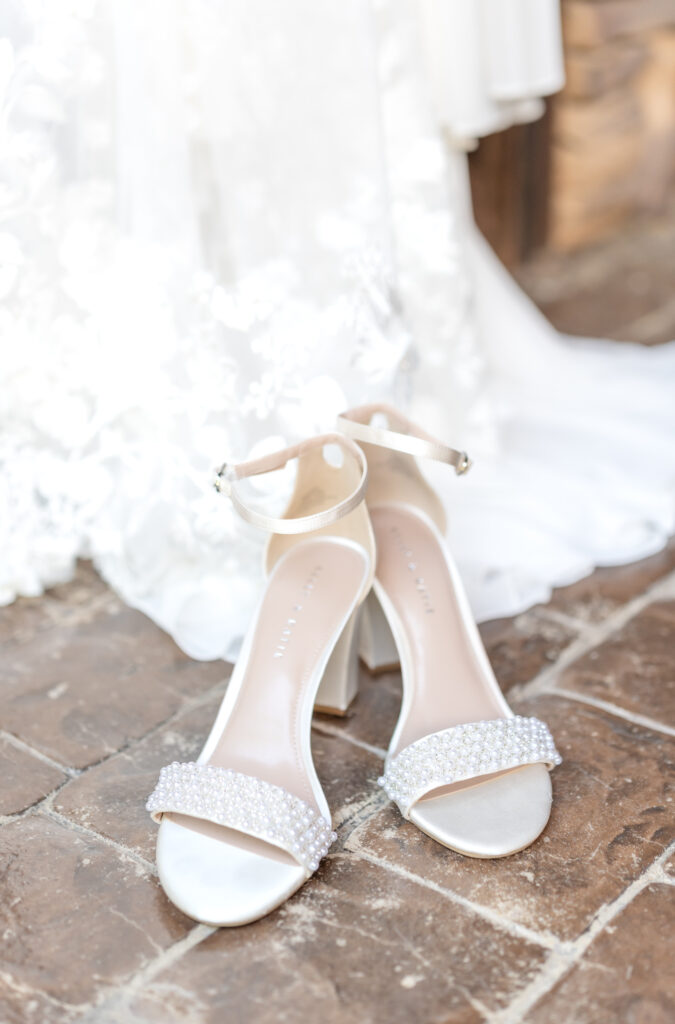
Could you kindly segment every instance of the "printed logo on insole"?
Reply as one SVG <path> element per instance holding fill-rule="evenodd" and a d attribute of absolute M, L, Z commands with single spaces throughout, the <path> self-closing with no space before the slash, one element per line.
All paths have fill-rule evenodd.
<path fill-rule="evenodd" d="M 401 532 L 397 526 L 390 526 L 389 531 L 397 550 L 405 560 L 406 568 L 412 577 L 417 592 L 420 598 L 426 614 L 434 614 L 435 610 L 433 601 L 428 589 L 424 576 L 420 573 L 418 563 L 413 549 L 407 545 Z"/>
<path fill-rule="evenodd" d="M 274 650 L 273 658 L 281 658 L 285 655 L 297 625 L 301 618 L 307 600 L 311 597 L 323 568 L 320 564 L 316 565 L 299 591 L 298 599 L 292 607 L 291 613 L 286 620 L 281 632 L 281 636 Z"/>

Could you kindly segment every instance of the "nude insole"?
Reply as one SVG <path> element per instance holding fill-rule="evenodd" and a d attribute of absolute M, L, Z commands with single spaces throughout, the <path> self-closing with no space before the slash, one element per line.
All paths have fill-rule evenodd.
<path fill-rule="evenodd" d="M 362 590 L 367 566 L 365 552 L 331 537 L 304 541 L 288 551 L 271 573 L 256 624 L 249 657 L 239 692 L 208 763 L 227 767 L 285 788 L 318 810 L 306 763 L 302 731 L 306 729 L 318 684 L 319 667 L 329 653 L 337 631 L 347 622 Z M 202 833 L 256 849 L 260 842 L 219 826 L 180 815 L 170 815 L 171 819 Z"/>
<path fill-rule="evenodd" d="M 411 743 L 429 734 L 460 724 L 503 717 L 504 713 L 476 656 L 471 635 L 463 618 L 454 584 L 438 537 L 430 525 L 414 511 L 396 506 L 382 506 L 371 511 L 377 544 L 377 578 L 393 605 L 411 653 L 406 669 L 406 688 L 411 687 L 410 709 L 392 756 Z"/>

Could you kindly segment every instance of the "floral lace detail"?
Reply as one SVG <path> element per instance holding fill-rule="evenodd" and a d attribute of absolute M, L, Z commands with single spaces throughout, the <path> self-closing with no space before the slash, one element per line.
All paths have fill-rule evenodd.
<path fill-rule="evenodd" d="M 379 154 L 373 141 L 345 180 L 336 172 L 303 208 L 307 222 L 297 229 L 290 215 L 269 226 L 276 198 L 268 192 L 269 160 L 256 155 L 260 126 L 239 108 L 229 118 L 212 107 L 213 94 L 229 95 L 231 82 L 247 77 L 240 59 L 224 74 L 222 53 L 254 24 L 246 5 L 232 5 L 228 18 L 207 0 L 186 6 L 177 0 L 163 10 L 165 41 L 158 54 L 153 5 L 54 0 L 47 16 L 26 4 L 10 36 L 0 40 L 0 106 L 3 126 L 0 171 L 3 396 L 0 408 L 0 498 L 8 556 L 0 570 L 0 601 L 32 593 L 70 576 L 76 556 L 89 555 L 128 602 L 147 611 L 194 656 L 231 655 L 249 614 L 258 584 L 262 538 L 244 530 L 209 490 L 210 469 L 225 457 L 243 458 L 329 426 L 340 408 L 371 395 L 397 392 L 411 343 L 392 294 L 393 266 L 381 202 Z M 259 60 L 287 91 L 287 53 L 276 56 L 277 30 L 259 33 Z M 233 145 L 249 162 L 221 178 L 222 161 Z M 286 139 L 275 137 L 269 120 L 267 135 L 273 161 L 287 149 Z M 303 195 L 305 186 L 296 172 L 288 203 Z M 370 113 L 355 134 L 364 141 L 373 134 Z M 299 157 L 315 148 L 311 139 L 298 140 Z M 349 21 L 341 27 L 342 47 L 348 48 Z M 343 117 L 345 139 L 356 131 Z"/>
<path fill-rule="evenodd" d="M 402 404 L 435 435 L 453 439 L 477 456 L 470 489 L 433 479 L 451 511 L 450 528 L 475 611 L 482 617 L 506 616 L 546 597 L 551 584 L 577 579 L 594 565 L 636 559 L 658 549 L 672 530 L 672 350 L 569 346 L 556 337 L 502 272 L 471 225 L 464 158 L 444 146 L 425 69 L 425 43 L 413 0 L 308 4 L 303 0 L 165 0 L 16 0 L 0 14 L 0 525 L 0 602 L 35 592 L 70 575 L 77 555 L 90 556 L 125 601 L 147 612 L 194 657 L 233 656 L 258 592 L 263 538 L 240 525 L 210 489 L 211 469 L 226 459 L 243 460 L 331 426 L 340 409 L 380 398 Z M 508 28 L 543 55 L 553 52 L 518 5 L 508 5 Z M 458 66 L 446 57 L 465 40 L 445 27 L 434 41 L 441 68 Z M 288 481 L 281 475 L 253 485 L 274 501 Z M 458 99 L 442 89 L 445 106 Z M 461 97 L 476 99 L 469 82 Z"/>

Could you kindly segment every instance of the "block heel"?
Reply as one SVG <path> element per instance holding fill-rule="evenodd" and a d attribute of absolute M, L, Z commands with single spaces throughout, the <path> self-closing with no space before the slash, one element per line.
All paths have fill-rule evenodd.
<path fill-rule="evenodd" d="M 359 656 L 371 674 L 377 674 L 400 669 L 400 658 L 390 627 L 375 591 L 371 591 L 364 604 L 361 616 L 360 629 Z"/>
<path fill-rule="evenodd" d="M 317 694 L 314 710 L 324 713 L 342 717 L 346 715 L 358 692 L 359 682 L 358 648 L 359 636 L 359 623 L 363 606 L 356 609 L 348 621 L 327 663 Z"/>

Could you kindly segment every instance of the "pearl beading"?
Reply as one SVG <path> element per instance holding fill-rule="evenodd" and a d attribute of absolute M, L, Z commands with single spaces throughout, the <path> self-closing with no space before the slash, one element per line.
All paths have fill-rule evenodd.
<path fill-rule="evenodd" d="M 560 764 L 562 760 L 556 749 L 549 728 L 541 721 L 532 717 L 513 716 L 508 718 L 459 725 L 427 736 L 410 744 L 391 760 L 378 783 L 397 804 L 405 817 L 418 799 L 435 788 L 472 778 L 532 763 L 544 763 L 551 767 Z"/>
<path fill-rule="evenodd" d="M 215 765 L 175 762 L 161 769 L 158 784 L 145 805 L 155 821 L 160 821 L 162 813 L 175 812 L 210 821 L 257 837 L 285 850 L 309 871 L 315 871 L 337 835 L 331 829 L 331 824 L 307 803 L 280 787 L 236 771 Z"/>

